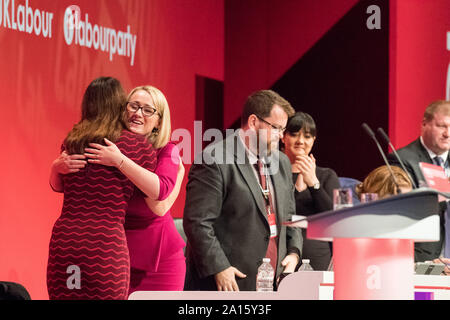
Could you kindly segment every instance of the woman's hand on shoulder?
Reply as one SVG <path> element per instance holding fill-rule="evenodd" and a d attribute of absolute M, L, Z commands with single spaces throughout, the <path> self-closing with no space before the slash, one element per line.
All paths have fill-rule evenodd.
<path fill-rule="evenodd" d="M 53 163 L 53 168 L 57 174 L 65 174 L 74 173 L 80 171 L 80 169 L 84 168 L 87 163 L 85 155 L 79 154 L 73 154 L 69 155 L 65 150 L 59 156 Z"/>
<path fill-rule="evenodd" d="M 106 146 L 95 143 L 89 143 L 90 148 L 85 148 L 85 155 L 88 159 L 87 161 L 90 163 L 100 164 L 104 165 L 109 166 L 119 167 L 123 160 L 123 155 L 117 146 L 106 138 L 104 139 Z"/>

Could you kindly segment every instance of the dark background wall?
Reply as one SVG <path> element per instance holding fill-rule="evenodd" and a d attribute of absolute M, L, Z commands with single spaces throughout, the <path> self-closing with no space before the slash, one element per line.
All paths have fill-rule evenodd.
<path fill-rule="evenodd" d="M 389 96 L 389 1 L 319 1 L 286 1 L 280 2 L 265 0 L 261 1 L 226 1 L 225 6 L 225 106 L 225 126 L 239 126 L 239 114 L 246 96 L 254 90 L 271 88 L 290 101 L 296 110 L 310 113 L 317 123 L 318 135 L 313 151 L 319 165 L 333 168 L 339 175 L 362 179 L 369 171 L 383 162 L 376 147 L 360 128 L 362 122 L 366 122 L 375 129 L 381 127 L 388 131 Z M 366 25 L 368 6 L 378 4 L 381 14 L 381 30 L 369 30 Z"/>

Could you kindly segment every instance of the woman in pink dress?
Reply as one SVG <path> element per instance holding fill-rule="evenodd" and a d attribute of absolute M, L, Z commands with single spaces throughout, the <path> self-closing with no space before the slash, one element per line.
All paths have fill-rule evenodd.
<path fill-rule="evenodd" d="M 123 160 L 125 164 L 121 171 L 139 188 L 130 199 L 126 215 L 125 229 L 130 256 L 131 273 L 130 278 L 130 294 L 135 291 L 183 291 L 186 268 L 183 250 L 185 243 L 176 228 L 169 210 L 178 196 L 184 174 L 184 168 L 180 160 L 178 148 L 169 140 L 171 135 L 170 113 L 167 101 L 161 91 L 154 87 L 148 86 L 141 86 L 132 90 L 128 97 L 127 112 L 128 126 L 132 132 L 146 136 L 157 151 L 157 166 L 154 173 L 143 168 L 123 155 L 115 145 L 109 142 L 107 147 L 96 144 L 91 144 L 91 148 L 86 149 L 86 155 L 91 163 L 102 164 L 107 166 Z"/>
<path fill-rule="evenodd" d="M 93 81 L 86 90 L 82 105 L 82 119 L 67 136 L 63 145 L 64 152 L 53 164 L 49 183 L 55 191 L 65 193 L 62 211 L 53 228 L 50 243 L 47 273 L 47 286 L 50 299 L 126 299 L 128 295 L 130 272 L 129 254 L 124 229 L 125 213 L 135 187 L 119 170 L 125 164 L 118 160 L 113 167 L 107 167 L 96 164 L 86 164 L 76 154 L 82 152 L 89 141 L 102 142 L 105 137 L 116 142 L 116 148 L 130 159 L 150 170 L 154 170 L 156 163 L 156 153 L 145 138 L 124 129 L 123 111 L 126 101 L 126 95 L 119 82 L 115 78 L 102 77 Z M 71 164 L 63 176 L 59 172 L 65 164 Z"/>

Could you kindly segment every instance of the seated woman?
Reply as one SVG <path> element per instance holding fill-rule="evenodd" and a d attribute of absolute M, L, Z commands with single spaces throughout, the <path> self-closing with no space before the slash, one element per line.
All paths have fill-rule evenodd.
<path fill-rule="evenodd" d="M 333 209 L 333 189 L 341 187 L 336 173 L 331 169 L 316 166 L 316 159 L 311 153 L 316 137 L 316 125 L 313 119 L 309 114 L 301 112 L 297 112 L 293 117 L 289 118 L 286 130 L 282 140 L 284 146 L 282 149 L 291 161 L 293 177 L 295 188 L 296 214 L 299 215 L 308 216 Z M 331 243 L 315 240 L 307 239 L 306 234 L 306 229 L 302 229 L 303 241 L 302 259 L 310 259 L 310 263 L 314 270 L 327 270 L 331 257 Z"/>
<path fill-rule="evenodd" d="M 362 193 L 374 193 L 378 194 L 379 199 L 385 198 L 397 194 L 397 188 L 394 182 L 387 166 L 385 165 L 377 168 L 370 172 L 363 182 L 356 187 L 356 192 L 359 199 Z M 405 193 L 412 190 L 412 185 L 407 175 L 404 170 L 399 167 L 395 166 L 391 166 L 392 171 L 397 181 L 401 193 Z"/>
<path fill-rule="evenodd" d="M 374 193 L 378 194 L 379 199 L 385 198 L 397 194 L 397 189 L 389 172 L 388 167 L 384 165 L 375 169 L 365 178 L 363 182 L 356 187 L 356 190 L 359 196 L 363 193 Z M 396 178 L 401 193 L 405 193 L 412 190 L 412 185 L 405 171 L 396 166 L 390 166 Z M 450 269 L 448 265 L 450 264 L 450 259 L 447 258 L 433 259 L 433 263 L 445 263 L 446 266 L 443 272 L 446 275 L 450 275 Z M 416 242 L 415 247 L 418 246 Z"/>

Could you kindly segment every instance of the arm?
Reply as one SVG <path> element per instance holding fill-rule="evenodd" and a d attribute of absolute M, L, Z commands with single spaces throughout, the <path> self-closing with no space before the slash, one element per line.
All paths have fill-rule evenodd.
<path fill-rule="evenodd" d="M 170 209 L 174 203 L 177 198 L 179 194 L 184 176 L 185 171 L 184 166 L 181 160 L 180 161 L 175 185 L 169 196 L 164 200 L 160 201 L 151 199 L 147 197 L 145 200 L 148 206 L 152 211 L 154 213 L 160 216 L 164 216 Z"/>
<path fill-rule="evenodd" d="M 333 209 L 333 190 L 339 188 L 340 188 L 339 180 L 336 173 L 330 169 L 326 169 L 326 175 L 322 176 L 320 181 L 321 185 L 318 191 L 312 188 L 309 188 L 311 195 L 313 199 L 315 208 L 317 213 L 327 211 Z"/>
<path fill-rule="evenodd" d="M 334 188 L 339 188 L 339 182 L 337 176 L 333 177 L 331 183 L 328 178 L 324 179 L 321 181 L 317 178 L 316 167 L 316 160 L 312 154 L 309 156 L 297 156 L 295 163 L 301 171 L 299 175 L 303 177 L 303 182 L 306 186 L 304 188 L 308 188 L 312 197 L 316 211 L 316 213 L 331 210 L 333 206 L 333 202 L 332 197 Z M 320 181 L 320 185 L 319 189 L 314 189 L 313 186 Z M 300 179 L 297 179 L 296 188 L 296 192 L 302 192 L 302 190 L 297 187 L 298 181 Z"/>
<path fill-rule="evenodd" d="M 63 184 L 62 175 L 72 173 L 78 172 L 80 169 L 85 167 L 86 163 L 84 155 L 76 154 L 68 155 L 66 151 L 63 151 L 58 158 L 54 160 L 51 167 L 50 178 L 49 180 L 51 188 L 56 192 L 63 193 Z"/>
<path fill-rule="evenodd" d="M 296 228 L 289 228 L 289 226 L 286 230 L 286 240 L 287 254 L 283 260 L 282 259 L 281 265 L 284 267 L 283 272 L 286 273 L 290 273 L 295 272 L 296 267 L 300 261 L 301 253 L 301 249 L 303 246 L 303 238 L 300 229 Z M 293 203 L 289 212 L 293 212 L 292 214 L 288 214 L 288 216 L 292 216 L 295 212 L 295 207 L 294 190 L 292 190 L 292 198 L 289 202 Z"/>
<path fill-rule="evenodd" d="M 307 188 L 307 187 L 311 187 L 319 181 L 316 175 L 316 161 L 312 154 L 310 156 L 304 155 L 297 155 L 295 161 L 292 165 L 292 169 L 300 173 L 295 184 L 297 191 L 301 192 Z"/>
<path fill-rule="evenodd" d="M 123 155 L 117 146 L 112 142 L 105 138 L 106 146 L 94 143 L 90 143 L 91 148 L 85 148 L 85 155 L 88 159 L 88 163 L 93 163 L 116 167 L 138 188 L 151 199 L 158 199 L 160 191 L 160 181 L 158 175 L 138 165 L 134 161 Z"/>

